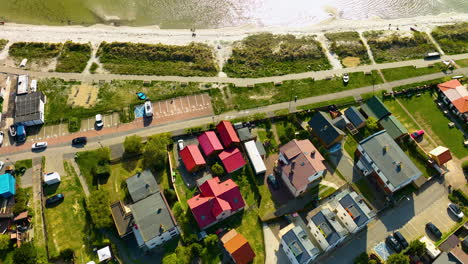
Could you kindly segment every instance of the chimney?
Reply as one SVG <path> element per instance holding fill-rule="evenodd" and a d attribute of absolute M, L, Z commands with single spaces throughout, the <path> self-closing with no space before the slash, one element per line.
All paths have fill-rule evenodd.
<path fill-rule="evenodd" d="M 161 232 L 165 232 L 165 229 L 163 224 L 160 224 L 160 230 Z"/>
<path fill-rule="evenodd" d="M 383 152 L 385 153 L 389 150 L 389 146 L 387 143 L 383 148 Z"/>
<path fill-rule="evenodd" d="M 149 184 L 145 184 L 145 188 L 148 189 L 150 187 Z"/>
<path fill-rule="evenodd" d="M 316 150 L 313 150 L 311 153 L 311 158 L 315 158 Z"/>
<path fill-rule="evenodd" d="M 295 166 L 295 161 L 293 161 L 291 165 L 291 169 L 294 170 Z"/>

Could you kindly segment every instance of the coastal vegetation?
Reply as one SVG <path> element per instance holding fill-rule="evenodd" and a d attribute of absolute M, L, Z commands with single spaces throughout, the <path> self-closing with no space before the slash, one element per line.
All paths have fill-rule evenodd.
<path fill-rule="evenodd" d="M 331 68 L 330 64 L 323 51 L 322 47 L 318 41 L 316 41 L 314 36 L 298 37 L 291 35 L 274 35 L 270 33 L 263 33 L 249 36 L 241 41 L 234 43 L 232 54 L 222 69 L 229 77 L 261 77 L 282 75 L 310 71 L 326 70 Z"/>
<path fill-rule="evenodd" d="M 440 45 L 443 51 L 448 54 L 452 54 L 467 53 L 468 51 L 468 22 L 460 23 L 451 25 L 439 26 L 434 29 L 431 34 L 434 38 Z"/>
<path fill-rule="evenodd" d="M 429 67 L 424 67 L 418 68 L 414 66 L 407 66 L 395 68 L 391 68 L 383 69 L 381 71 L 387 81 L 392 81 L 404 79 L 418 76 L 441 72 L 448 70 L 442 63 L 436 63 Z"/>
<path fill-rule="evenodd" d="M 4 49 L 8 42 L 8 40 L 2 39 L 0 39 L 0 51 L 2 51 Z"/>
<path fill-rule="evenodd" d="M 64 45 L 57 62 L 56 71 L 59 72 L 75 72 L 79 73 L 83 71 L 86 67 L 87 63 L 91 56 L 91 44 L 84 44 L 74 43 L 68 40 Z"/>
<path fill-rule="evenodd" d="M 344 67 L 352 67 L 357 66 L 363 64 L 369 64 L 370 61 L 367 50 L 363 42 L 360 37 L 358 32 L 339 32 L 337 33 L 326 33 L 325 36 L 331 43 L 330 46 L 330 51 L 336 54 L 339 58 Z"/>
<path fill-rule="evenodd" d="M 9 49 L 9 56 L 19 60 L 26 58 L 31 61 L 51 59 L 57 57 L 60 53 L 62 49 L 63 43 L 52 43 L 30 42 L 16 42 L 11 45 Z"/>
<path fill-rule="evenodd" d="M 207 45 L 199 43 L 191 43 L 185 46 L 157 44 L 149 44 L 121 42 L 115 42 L 111 43 L 103 42 L 100 46 L 97 55 L 103 65 L 104 69 L 112 73 L 121 74 L 163 75 L 198 76 L 215 76 L 218 71 L 212 49 Z"/>
<path fill-rule="evenodd" d="M 380 30 L 382 31 L 372 31 L 364 32 L 363 35 L 367 40 L 369 46 L 377 63 L 391 62 L 398 61 L 424 58 L 427 53 L 437 51 L 436 47 L 431 43 L 425 32 L 407 32 L 403 33 Z"/>

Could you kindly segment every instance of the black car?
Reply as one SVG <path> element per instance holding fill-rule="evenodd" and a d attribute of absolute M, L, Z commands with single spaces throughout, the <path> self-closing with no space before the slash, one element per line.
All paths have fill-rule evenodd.
<path fill-rule="evenodd" d="M 398 242 L 399 242 L 403 249 L 407 248 L 409 245 L 407 241 L 403 235 L 398 231 L 396 231 L 393 235 Z"/>
<path fill-rule="evenodd" d="M 64 200 L 64 196 L 61 192 L 60 194 L 55 195 L 47 199 L 46 200 L 46 205 L 49 206 L 62 201 Z"/>
<path fill-rule="evenodd" d="M 278 190 L 279 188 L 279 184 L 276 178 L 273 174 L 269 174 L 267 178 L 267 181 L 273 186 L 271 187 L 275 190 Z"/>
<path fill-rule="evenodd" d="M 76 137 L 78 138 L 74 138 L 72 141 L 72 145 L 85 145 L 87 142 L 87 138 L 85 137 Z"/>
<path fill-rule="evenodd" d="M 395 238 L 391 235 L 386 238 L 386 244 L 392 248 L 395 252 L 400 253 L 402 251 L 402 247 L 401 246 Z"/>
<path fill-rule="evenodd" d="M 433 223 L 430 222 L 426 224 L 426 228 L 438 239 L 440 239 L 442 237 L 442 233 L 441 232 Z"/>

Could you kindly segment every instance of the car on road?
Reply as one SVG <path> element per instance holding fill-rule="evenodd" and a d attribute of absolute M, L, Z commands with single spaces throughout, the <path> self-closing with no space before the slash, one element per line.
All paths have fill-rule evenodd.
<path fill-rule="evenodd" d="M 402 247 L 402 249 L 408 248 L 409 244 L 404 236 L 398 231 L 395 231 L 393 235 L 395 238 L 399 243 Z"/>
<path fill-rule="evenodd" d="M 424 135 L 425 133 L 425 131 L 423 130 L 419 130 L 414 132 L 411 134 L 411 137 L 414 139 L 416 139 Z"/>
<path fill-rule="evenodd" d="M 37 142 L 33 144 L 31 148 L 33 149 L 31 150 L 41 150 L 47 148 L 48 144 L 47 142 Z"/>
<path fill-rule="evenodd" d="M 438 239 L 440 239 L 442 236 L 442 234 L 440 230 L 431 222 L 430 222 L 426 224 L 426 228 Z"/>
<path fill-rule="evenodd" d="M 179 139 L 177 142 L 177 143 L 179 150 L 179 151 L 183 149 L 184 147 L 184 140 L 183 139 Z"/>
<path fill-rule="evenodd" d="M 153 107 L 151 101 L 145 101 L 144 105 L 145 115 L 146 117 L 150 117 L 153 116 Z"/>
<path fill-rule="evenodd" d="M 95 125 L 97 129 L 101 129 L 102 128 L 104 124 L 103 123 L 103 118 L 101 114 L 97 114 L 95 117 Z"/>
<path fill-rule="evenodd" d="M 273 174 L 269 174 L 267 177 L 267 180 L 274 190 L 278 190 L 279 188 L 279 183 L 275 176 Z"/>
<path fill-rule="evenodd" d="M 453 203 L 451 203 L 448 205 L 448 209 L 460 220 L 463 219 L 464 215 L 464 214 L 461 210 L 459 206 Z"/>
<path fill-rule="evenodd" d="M 387 237 L 385 241 L 387 245 L 395 251 L 395 252 L 400 253 L 402 250 L 402 248 L 400 244 L 394 236 L 391 235 Z"/>
<path fill-rule="evenodd" d="M 2 161 L 0 161 L 0 170 L 2 170 L 4 166 L 5 163 Z"/>
<path fill-rule="evenodd" d="M 46 205 L 49 206 L 55 204 L 64 200 L 64 196 L 61 192 L 60 194 L 57 194 L 47 199 L 46 200 Z"/>
<path fill-rule="evenodd" d="M 76 137 L 78 138 L 74 138 L 72 141 L 72 145 L 86 145 L 87 143 L 87 137 Z"/>
<path fill-rule="evenodd" d="M 2 131 L 0 131 L 0 147 L 3 143 L 4 135 L 4 132 Z"/>
<path fill-rule="evenodd" d="M 343 81 L 346 85 L 349 81 L 349 74 L 348 73 L 344 73 L 343 76 Z"/>

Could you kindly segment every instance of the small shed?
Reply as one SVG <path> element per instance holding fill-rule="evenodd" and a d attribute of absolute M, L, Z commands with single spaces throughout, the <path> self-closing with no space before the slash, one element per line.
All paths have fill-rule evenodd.
<path fill-rule="evenodd" d="M 355 106 L 352 106 L 350 107 L 344 111 L 344 113 L 347 118 L 353 125 L 356 129 L 358 129 L 364 127 L 366 124 L 366 120 L 365 118 L 359 111 Z"/>
<path fill-rule="evenodd" d="M 246 163 L 242 155 L 242 154 L 238 148 L 229 148 L 220 153 L 218 156 L 222 162 L 227 173 L 231 173 L 243 167 Z"/>
<path fill-rule="evenodd" d="M 430 158 L 431 158 L 440 166 L 448 162 L 448 161 L 452 160 L 452 158 L 450 150 L 447 148 L 442 146 L 438 146 L 438 147 L 430 151 L 429 154 Z"/>
<path fill-rule="evenodd" d="M 97 251 L 99 261 L 101 262 L 112 258 L 111 251 L 109 246 L 102 248 Z"/>
<path fill-rule="evenodd" d="M 251 163 L 256 175 L 267 172 L 266 171 L 266 167 L 260 154 L 257 148 L 254 140 L 244 142 L 245 148 Z"/>
<path fill-rule="evenodd" d="M 407 135 L 408 131 L 404 126 L 395 116 L 391 115 L 380 120 L 380 124 L 394 140 L 396 140 Z"/>
<path fill-rule="evenodd" d="M 48 185 L 56 184 L 57 183 L 61 182 L 61 178 L 59 174 L 56 172 L 52 172 L 54 173 L 49 173 L 44 175 L 44 183 Z"/>
<path fill-rule="evenodd" d="M 241 142 L 245 142 L 256 138 L 251 134 L 249 127 L 244 127 L 236 130 L 239 136 L 239 138 Z"/>
<path fill-rule="evenodd" d="M 6 173 L 2 175 L 0 175 L 0 196 L 7 198 L 12 196 L 15 195 L 15 187 L 16 181 L 12 174 Z"/>

